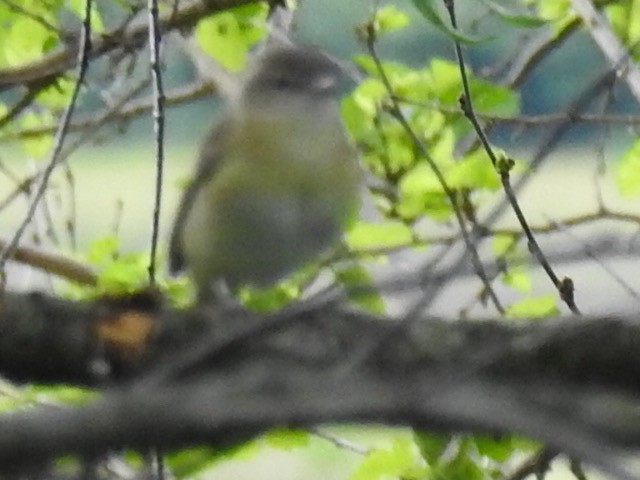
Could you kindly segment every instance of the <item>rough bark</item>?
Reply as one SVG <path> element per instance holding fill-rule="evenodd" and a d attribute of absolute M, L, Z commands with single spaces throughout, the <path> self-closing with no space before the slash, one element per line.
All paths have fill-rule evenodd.
<path fill-rule="evenodd" d="M 406 425 L 429 430 L 518 432 L 630 479 L 618 462 L 630 449 L 640 445 L 640 328 L 635 318 L 561 318 L 542 321 L 452 321 L 424 316 L 407 325 L 331 303 L 306 308 L 298 306 L 275 315 L 261 316 L 239 311 L 170 309 L 152 292 L 129 297 L 102 299 L 93 303 L 65 301 L 39 294 L 5 294 L 0 317 L 0 373 L 15 380 L 94 385 L 105 391 L 101 398 L 81 408 L 42 407 L 0 418 L 0 468 L 10 468 L 67 453 L 90 454 L 120 447 L 174 447 L 205 443 L 228 446 L 275 426 L 307 426 L 337 422 L 369 422 Z"/>

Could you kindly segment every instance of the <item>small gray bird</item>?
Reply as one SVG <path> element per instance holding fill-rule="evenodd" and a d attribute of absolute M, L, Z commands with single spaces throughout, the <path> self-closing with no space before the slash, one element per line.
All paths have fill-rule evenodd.
<path fill-rule="evenodd" d="M 256 60 L 245 76 L 238 98 L 231 104 L 218 124 L 203 142 L 195 175 L 185 191 L 176 216 L 169 249 L 170 271 L 176 272 L 186 268 L 196 284 L 201 301 L 211 297 L 212 288 L 223 281 L 232 292 L 244 285 L 263 287 L 270 286 L 315 259 L 337 241 L 348 224 L 356 216 L 359 205 L 361 177 L 354 150 L 346 137 L 339 113 L 336 88 L 341 72 L 337 65 L 317 48 L 297 46 L 269 46 Z"/>

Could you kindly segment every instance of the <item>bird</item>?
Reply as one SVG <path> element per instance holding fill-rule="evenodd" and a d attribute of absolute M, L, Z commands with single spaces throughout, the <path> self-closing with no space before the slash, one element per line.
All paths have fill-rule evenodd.
<path fill-rule="evenodd" d="M 242 78 L 238 96 L 226 108 L 220 119 L 202 143 L 195 173 L 184 191 L 178 207 L 169 241 L 169 270 L 174 274 L 186 269 L 195 284 L 200 302 L 213 301 L 220 285 L 234 294 L 243 286 L 265 288 L 270 287 L 319 257 L 338 242 L 345 230 L 357 217 L 360 200 L 361 175 L 355 149 L 348 138 L 340 116 L 337 86 L 343 74 L 337 63 L 316 46 L 286 44 L 267 46 L 250 65 Z"/>

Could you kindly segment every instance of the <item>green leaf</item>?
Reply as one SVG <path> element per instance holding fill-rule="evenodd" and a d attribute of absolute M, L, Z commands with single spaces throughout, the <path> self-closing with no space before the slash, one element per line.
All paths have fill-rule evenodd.
<path fill-rule="evenodd" d="M 27 154 L 37 158 L 45 155 L 51 148 L 53 144 L 53 139 L 51 134 L 37 136 L 30 138 L 25 138 L 21 144 Z M 29 111 L 22 114 L 19 123 L 21 128 L 26 129 L 38 128 L 44 125 L 50 125 L 54 123 L 53 115 L 48 111 L 44 110 L 38 113 L 34 111 Z"/>
<path fill-rule="evenodd" d="M 399 477 L 405 480 L 420 479 L 424 477 L 428 470 L 425 462 L 421 455 L 417 446 L 411 439 L 404 437 L 397 437 L 389 448 L 372 450 L 358 466 L 349 478 L 352 480 L 385 480 Z"/>
<path fill-rule="evenodd" d="M 622 156 L 615 168 L 615 179 L 617 187 L 621 194 L 627 197 L 637 195 L 640 191 L 640 139 L 636 139 L 632 145 Z"/>
<path fill-rule="evenodd" d="M 453 436 L 449 435 L 422 432 L 414 432 L 414 440 L 422 455 L 429 465 L 433 465 L 437 463 L 451 441 Z"/>
<path fill-rule="evenodd" d="M 501 275 L 501 279 L 504 284 L 524 293 L 531 291 L 532 285 L 532 281 L 530 273 L 522 266 L 517 266 L 515 267 L 511 267 Z"/>
<path fill-rule="evenodd" d="M 398 213 L 404 218 L 411 221 L 422 215 L 426 215 L 437 220 L 445 220 L 451 217 L 453 211 L 449 200 L 445 194 L 441 184 L 436 176 L 430 166 L 425 163 L 421 163 L 404 175 L 400 181 L 398 186 L 399 192 L 399 197 L 396 208 Z M 441 168 L 441 170 L 446 170 L 446 168 Z M 439 162 L 441 166 L 443 162 Z"/>
<path fill-rule="evenodd" d="M 195 34 L 197 42 L 203 50 L 214 58 L 224 67 L 233 71 L 239 71 L 244 67 L 249 49 L 252 45 L 264 37 L 266 33 L 264 25 L 268 11 L 268 4 L 260 2 L 230 9 L 216 14 L 202 20 L 197 24 Z"/>
<path fill-rule="evenodd" d="M 98 33 L 104 32 L 104 24 L 99 10 L 97 7 L 98 2 L 94 2 L 93 7 L 91 11 L 90 17 L 91 27 L 92 31 Z M 86 4 L 86 0 L 66 0 L 69 10 L 82 20 L 84 20 L 85 16 Z"/>
<path fill-rule="evenodd" d="M 493 237 L 491 244 L 491 248 L 496 257 L 501 257 L 514 250 L 517 243 L 517 236 L 510 234 L 498 234 Z"/>
<path fill-rule="evenodd" d="M 241 288 L 238 296 L 242 304 L 253 311 L 264 313 L 277 311 L 300 296 L 300 285 L 291 279 L 287 279 L 270 288 L 257 288 L 248 286 Z"/>
<path fill-rule="evenodd" d="M 433 98 L 433 90 L 432 86 L 433 80 L 431 73 L 428 69 L 414 69 L 398 62 L 386 61 L 381 61 L 381 67 L 387 79 L 390 83 L 394 94 L 400 97 L 417 101 L 426 101 Z M 353 58 L 356 63 L 371 76 L 377 79 L 381 78 L 378 67 L 372 57 L 368 55 L 355 55 Z M 381 81 L 377 81 L 380 85 L 382 94 L 378 96 L 383 99 L 389 95 Z"/>
<path fill-rule="evenodd" d="M 31 384 L 23 388 L 18 388 L 7 385 L 2 385 L 0 393 L 0 412 L 10 411 L 19 408 L 29 407 L 39 403 L 60 404 L 79 406 L 85 405 L 89 402 L 96 399 L 97 392 L 84 388 L 66 385 L 43 385 Z"/>
<path fill-rule="evenodd" d="M 253 287 L 249 286 L 242 287 L 238 293 L 238 297 L 241 303 L 248 308 L 254 311 L 263 313 L 277 311 L 299 297 L 305 285 L 307 285 L 318 275 L 320 268 L 319 263 L 311 263 L 303 267 L 274 286 L 266 288 Z"/>
<path fill-rule="evenodd" d="M 95 266 L 103 266 L 113 261 L 117 255 L 119 246 L 119 240 L 117 236 L 113 235 L 107 235 L 92 241 L 89 246 L 85 255 L 88 261 Z"/>
<path fill-rule="evenodd" d="M 162 291 L 169 299 L 172 306 L 176 308 L 185 308 L 193 304 L 196 294 L 195 287 L 192 282 L 188 280 L 186 276 L 181 276 L 177 277 L 170 277 L 165 279 L 161 279 L 160 283 Z"/>
<path fill-rule="evenodd" d="M 493 190 L 497 190 L 501 185 L 500 179 L 487 154 L 483 149 L 477 149 L 456 162 L 446 176 L 448 184 L 452 188 L 484 189 Z"/>
<path fill-rule="evenodd" d="M 398 247 L 407 246 L 412 242 L 413 234 L 410 228 L 406 225 L 400 222 L 394 221 L 390 221 L 383 223 L 372 223 L 363 221 L 359 221 L 346 233 L 346 240 L 351 249 L 356 250 L 366 250 Z"/>
<path fill-rule="evenodd" d="M 524 299 L 511 304 L 507 309 L 506 316 L 514 318 L 540 318 L 549 317 L 557 314 L 559 311 L 557 304 L 556 296 L 553 294 L 549 294 L 538 297 Z"/>
<path fill-rule="evenodd" d="M 308 446 L 310 438 L 310 433 L 304 430 L 278 428 L 270 430 L 263 435 L 262 439 L 267 446 L 281 450 L 289 451 L 294 449 Z"/>
<path fill-rule="evenodd" d="M 621 41 L 625 42 L 626 40 L 627 27 L 629 23 L 629 2 L 625 2 L 618 5 L 612 5 L 605 9 L 606 15 L 611 25 L 611 28 Z"/>
<path fill-rule="evenodd" d="M 30 385 L 25 389 L 25 393 L 35 401 L 40 402 L 51 402 L 79 406 L 85 405 L 91 401 L 95 400 L 98 396 L 97 392 L 84 388 L 65 385 Z"/>
<path fill-rule="evenodd" d="M 368 78 L 361 82 L 353 92 L 343 100 L 341 109 L 344 122 L 346 127 L 354 138 L 359 139 L 371 131 L 374 117 L 377 115 L 381 101 L 387 94 L 383 85 L 378 79 Z"/>
<path fill-rule="evenodd" d="M 25 406 L 25 402 L 21 398 L 17 397 L 10 396 L 2 394 L 0 397 L 0 413 L 9 412 L 18 408 Z"/>
<path fill-rule="evenodd" d="M 145 288 L 148 284 L 148 273 L 147 269 L 149 264 L 148 253 L 120 253 L 119 248 L 119 239 L 113 235 L 108 235 L 91 242 L 86 254 L 87 260 L 99 269 L 97 286 L 93 291 L 93 295 L 106 294 L 117 294 L 130 293 Z"/>
<path fill-rule="evenodd" d="M 4 39 L 5 43 L 3 47 L 4 55 L 5 60 L 9 66 L 23 65 L 42 56 L 45 51 L 51 47 L 51 43 L 57 40 L 56 34 L 37 21 L 27 16 L 13 16 L 12 23 Z"/>
<path fill-rule="evenodd" d="M 58 78 L 55 84 L 48 87 L 39 92 L 36 98 L 38 103 L 53 110 L 61 110 L 65 108 L 69 102 L 73 90 L 76 82 L 66 78 Z"/>
<path fill-rule="evenodd" d="M 376 10 L 373 21 L 376 32 L 380 33 L 384 33 L 396 30 L 402 29 L 410 23 L 410 17 L 393 5 L 387 5 Z"/>
<path fill-rule="evenodd" d="M 415 132 L 428 146 L 435 142 L 439 142 L 443 135 L 447 137 L 452 130 L 449 126 L 447 116 L 443 113 L 436 110 L 428 109 L 420 109 L 415 111 L 410 120 L 410 124 Z"/>
<path fill-rule="evenodd" d="M 638 44 L 640 41 L 640 0 L 632 0 L 629 7 L 628 23 L 625 38 L 625 46 L 636 46 L 635 50 L 637 53 Z M 635 58 L 637 61 L 637 55 Z"/>
<path fill-rule="evenodd" d="M 481 80 L 474 76 L 470 80 L 470 85 L 474 109 L 478 112 L 491 115 L 511 116 L 520 112 L 520 99 L 518 94 L 503 86 L 493 84 L 487 81 Z"/>
<path fill-rule="evenodd" d="M 140 253 L 129 253 L 125 254 L 121 254 L 112 262 L 107 265 L 99 272 L 97 289 L 99 293 L 117 294 L 126 293 L 130 293 L 142 289 L 148 285 L 148 255 Z"/>
<path fill-rule="evenodd" d="M 512 91 L 506 87 L 494 84 L 485 80 L 478 78 L 468 68 L 469 82 L 474 108 L 478 112 L 486 114 L 507 116 L 517 114 L 520 110 L 520 99 L 517 93 Z M 462 93 L 462 87 L 459 66 L 454 62 L 437 58 L 431 61 L 428 68 L 434 94 L 442 104 L 458 107 L 460 94 Z"/>
<path fill-rule="evenodd" d="M 432 82 L 434 94 L 442 105 L 450 105 L 458 107 L 458 100 L 462 91 L 459 66 L 454 62 L 438 58 L 433 58 L 429 64 L 428 69 Z"/>
<path fill-rule="evenodd" d="M 360 264 L 354 264 L 346 266 L 338 266 L 334 267 L 334 273 L 337 281 L 344 285 L 348 296 L 354 303 L 364 309 L 374 313 L 385 313 L 385 305 L 383 299 L 373 284 L 373 280 L 371 274 Z"/>
<path fill-rule="evenodd" d="M 513 437 L 506 435 L 495 436 L 481 435 L 475 435 L 471 438 L 480 454 L 488 457 L 497 462 L 503 463 L 510 458 L 516 451 L 516 447 L 514 444 Z"/>
<path fill-rule="evenodd" d="M 374 59 L 370 55 L 362 54 L 353 55 L 353 61 L 363 70 L 373 77 L 379 77 L 378 67 Z M 379 61 L 386 76 L 390 78 L 398 75 L 402 75 L 414 71 L 411 68 L 401 63 L 392 61 L 384 60 L 386 61 Z"/>
<path fill-rule="evenodd" d="M 191 478 L 198 473 L 210 468 L 218 462 L 222 456 L 220 450 L 209 447 L 195 447 L 166 454 L 164 458 L 167 465 L 176 478 Z"/>
<path fill-rule="evenodd" d="M 452 28 L 449 24 L 444 22 L 435 8 L 436 0 L 412 0 L 413 4 L 427 21 L 440 30 L 459 42 L 469 44 L 477 43 L 488 39 L 488 37 L 482 38 L 464 34 Z"/>
<path fill-rule="evenodd" d="M 548 20 L 556 20 L 563 19 L 571 13 L 571 0 L 539 0 L 536 4 L 540 16 Z"/>
<path fill-rule="evenodd" d="M 203 446 L 186 449 L 175 452 L 171 452 L 166 455 L 166 461 L 176 478 L 189 479 L 188 480 L 210 478 L 210 470 L 220 463 L 228 460 L 247 461 L 252 460 L 262 447 L 262 443 L 261 439 L 254 439 L 249 441 L 222 448 L 215 448 Z M 200 473 L 207 476 L 199 476 Z"/>
<path fill-rule="evenodd" d="M 396 128 L 400 126 L 394 123 L 393 125 L 385 125 L 383 134 L 387 144 L 383 146 L 383 154 L 382 158 L 387 169 L 394 173 L 403 171 L 410 167 L 416 163 L 416 157 L 412 144 L 407 137 L 405 132 L 400 128 Z M 392 127 L 396 127 L 394 132 Z"/>

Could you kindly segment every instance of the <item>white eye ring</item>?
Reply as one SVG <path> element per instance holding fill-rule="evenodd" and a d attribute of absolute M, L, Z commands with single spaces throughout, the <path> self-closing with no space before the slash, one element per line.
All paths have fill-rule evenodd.
<path fill-rule="evenodd" d="M 324 75 L 314 79 L 309 86 L 314 90 L 322 92 L 323 91 L 329 91 L 333 89 L 336 85 L 336 78 L 331 75 Z"/>

